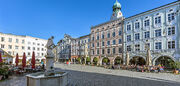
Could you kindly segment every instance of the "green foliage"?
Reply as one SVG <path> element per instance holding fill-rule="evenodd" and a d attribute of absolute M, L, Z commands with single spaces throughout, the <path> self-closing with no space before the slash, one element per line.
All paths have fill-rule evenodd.
<path fill-rule="evenodd" d="M 86 59 L 86 62 L 90 62 L 91 60 L 90 56 L 89 58 L 88 56 Z"/>
<path fill-rule="evenodd" d="M 116 59 L 118 60 L 115 60 L 117 64 L 120 64 L 121 63 L 120 59 Z"/>
<path fill-rule="evenodd" d="M 104 63 L 108 63 L 108 58 L 104 58 L 103 61 Z"/>
<path fill-rule="evenodd" d="M 6 65 L 5 67 L 1 67 L 0 70 L 0 75 L 7 75 L 8 73 L 8 69 L 9 69 Z"/>
<path fill-rule="evenodd" d="M 81 59 L 79 56 L 77 59 L 77 60 L 80 64 Z"/>
<path fill-rule="evenodd" d="M 170 66 L 174 69 L 180 69 L 180 62 L 176 61 L 176 62 L 171 61 L 170 64 Z"/>
<path fill-rule="evenodd" d="M 93 61 L 96 65 L 98 61 L 98 58 L 96 56 L 93 60 Z"/>

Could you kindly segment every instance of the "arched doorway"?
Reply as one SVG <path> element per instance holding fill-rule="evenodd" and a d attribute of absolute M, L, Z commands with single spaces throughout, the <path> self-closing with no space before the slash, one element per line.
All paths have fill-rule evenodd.
<path fill-rule="evenodd" d="M 95 57 L 93 59 L 93 64 L 96 65 L 97 65 L 98 61 L 98 59 L 99 58 Z"/>
<path fill-rule="evenodd" d="M 110 65 L 110 60 L 107 58 L 103 58 L 102 61 L 102 65 Z"/>
<path fill-rule="evenodd" d="M 173 62 L 174 62 L 170 57 L 166 56 L 163 56 L 159 57 L 157 60 L 156 58 L 155 65 L 161 65 L 165 67 L 166 68 L 171 68 L 170 63 Z"/>
<path fill-rule="evenodd" d="M 130 61 L 130 64 L 139 65 L 145 65 L 146 63 L 145 59 L 143 57 L 135 56 L 137 57 L 133 57 Z"/>
<path fill-rule="evenodd" d="M 122 58 L 118 57 L 116 57 L 114 61 L 114 65 L 118 65 L 123 64 L 123 62 Z"/>

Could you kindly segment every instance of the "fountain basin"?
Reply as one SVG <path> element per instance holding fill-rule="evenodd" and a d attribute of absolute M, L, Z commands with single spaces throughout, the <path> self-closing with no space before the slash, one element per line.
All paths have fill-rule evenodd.
<path fill-rule="evenodd" d="M 26 76 L 27 78 L 27 86 L 67 86 L 68 82 L 68 78 L 67 74 L 69 73 L 65 72 L 55 72 L 55 75 L 50 76 L 46 76 L 45 77 L 44 72 L 38 72 L 40 73 L 36 73 L 30 74 Z"/>

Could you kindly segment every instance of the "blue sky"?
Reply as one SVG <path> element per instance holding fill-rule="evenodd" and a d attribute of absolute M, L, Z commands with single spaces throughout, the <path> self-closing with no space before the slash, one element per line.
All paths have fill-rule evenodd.
<path fill-rule="evenodd" d="M 10 33 L 18 35 L 25 35 L 47 39 L 51 36 L 55 36 L 55 43 L 59 41 L 63 37 L 64 33 L 69 34 L 73 37 L 77 37 L 89 34 L 90 32 L 90 28 L 92 25 L 96 25 L 104 22 L 109 21 L 112 13 L 112 7 L 115 1 L 116 0 L 0 0 L 0 32 L 6 33 Z M 164 5 L 178 0 L 119 0 L 122 6 L 122 11 L 124 16 L 127 17 L 132 16 L 139 13 Z"/>

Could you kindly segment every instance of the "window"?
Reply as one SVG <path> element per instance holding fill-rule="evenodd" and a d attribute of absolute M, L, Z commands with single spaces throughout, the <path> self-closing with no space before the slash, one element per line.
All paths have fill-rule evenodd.
<path fill-rule="evenodd" d="M 92 37 L 93 42 L 94 41 L 94 37 Z"/>
<path fill-rule="evenodd" d="M 116 43 L 116 40 L 113 40 L 113 45 L 117 44 Z"/>
<path fill-rule="evenodd" d="M 15 46 L 15 49 L 18 49 L 19 47 L 20 46 Z"/>
<path fill-rule="evenodd" d="M 119 53 L 122 53 L 122 48 L 119 48 Z"/>
<path fill-rule="evenodd" d="M 43 56 L 44 56 L 43 52 L 42 55 Z"/>
<path fill-rule="evenodd" d="M 157 37 L 161 36 L 161 29 L 157 30 L 155 30 L 155 37 Z"/>
<path fill-rule="evenodd" d="M 92 55 L 94 55 L 94 50 L 92 50 Z"/>
<path fill-rule="evenodd" d="M 33 47 L 33 50 L 35 50 L 35 47 Z"/>
<path fill-rule="evenodd" d="M 175 33 L 175 27 L 169 27 L 168 30 L 168 35 L 174 35 Z"/>
<path fill-rule="evenodd" d="M 140 34 L 138 33 L 136 34 L 135 35 L 135 40 L 139 40 L 140 38 Z"/>
<path fill-rule="evenodd" d="M 114 31 L 112 35 L 113 35 L 114 38 L 115 36 L 115 32 Z"/>
<path fill-rule="evenodd" d="M 44 44 L 41 45 L 44 46 Z"/>
<path fill-rule="evenodd" d="M 16 43 L 19 43 L 19 39 L 16 39 Z"/>
<path fill-rule="evenodd" d="M 104 54 L 104 49 L 102 49 L 102 54 Z"/>
<path fill-rule="evenodd" d="M 102 39 L 104 39 L 104 34 L 102 34 Z"/>
<path fill-rule="evenodd" d="M 28 51 L 29 50 L 32 48 L 28 47 Z"/>
<path fill-rule="evenodd" d="M 139 29 L 140 27 L 140 22 L 136 22 L 135 25 L 135 29 Z"/>
<path fill-rule="evenodd" d="M 161 22 L 161 16 L 157 17 L 155 17 L 155 24 L 160 24 Z"/>
<path fill-rule="evenodd" d="M 97 42 L 97 47 L 99 47 L 99 42 Z"/>
<path fill-rule="evenodd" d="M 131 35 L 128 35 L 127 38 L 127 42 L 130 42 L 131 40 Z"/>
<path fill-rule="evenodd" d="M 25 40 L 22 40 L 22 44 L 26 43 L 25 42 Z"/>
<path fill-rule="evenodd" d="M 97 37 L 97 40 L 99 40 L 99 34 Z"/>
<path fill-rule="evenodd" d="M 110 41 L 107 41 L 107 45 L 110 45 Z"/>
<path fill-rule="evenodd" d="M 168 44 L 168 49 L 175 49 L 175 41 L 169 41 Z"/>
<path fill-rule="evenodd" d="M 131 51 L 131 45 L 130 45 L 128 46 L 127 47 L 127 51 Z"/>
<path fill-rule="evenodd" d="M 24 48 L 26 47 L 22 46 L 22 50 L 26 49 Z"/>
<path fill-rule="evenodd" d="M 41 48 L 37 48 L 38 52 L 40 49 Z"/>
<path fill-rule="evenodd" d="M 110 38 L 110 33 L 108 33 L 107 38 Z"/>
<path fill-rule="evenodd" d="M 11 55 L 12 54 L 11 51 L 8 51 L 8 54 Z"/>
<path fill-rule="evenodd" d="M 5 48 L 5 45 L 3 44 L 1 44 L 1 48 Z"/>
<path fill-rule="evenodd" d="M 170 22 L 174 20 L 175 20 L 175 13 L 171 13 L 169 14 L 168 15 L 168 22 Z"/>
<path fill-rule="evenodd" d="M 102 46 L 104 46 L 104 42 L 102 42 Z"/>
<path fill-rule="evenodd" d="M 8 45 L 8 49 L 12 49 L 12 45 Z"/>
<path fill-rule="evenodd" d="M 140 45 L 138 44 L 136 45 L 135 46 L 135 51 L 140 51 Z"/>
<path fill-rule="evenodd" d="M 28 44 L 31 44 L 31 42 L 28 42 Z"/>
<path fill-rule="evenodd" d="M 33 41 L 33 45 L 36 45 L 35 41 L 34 43 Z"/>
<path fill-rule="evenodd" d="M 107 49 L 107 53 L 110 54 L 110 49 Z"/>
<path fill-rule="evenodd" d="M 12 38 L 9 38 L 8 42 L 12 42 Z"/>
<path fill-rule="evenodd" d="M 41 44 L 38 43 L 37 45 L 39 46 Z"/>
<path fill-rule="evenodd" d="M 1 42 L 4 42 L 5 40 L 5 38 L 3 37 L 1 37 Z"/>
<path fill-rule="evenodd" d="M 144 32 L 144 38 L 150 38 L 150 31 L 146 31 L 148 32 Z"/>
<path fill-rule="evenodd" d="M 145 27 L 150 26 L 150 20 L 149 19 L 144 21 L 144 25 Z"/>
<path fill-rule="evenodd" d="M 119 37 L 122 33 L 122 31 L 119 31 Z"/>
<path fill-rule="evenodd" d="M 94 43 L 92 43 L 92 47 L 94 47 Z"/>
<path fill-rule="evenodd" d="M 117 53 L 116 52 L 115 48 L 113 48 L 113 54 Z"/>
<path fill-rule="evenodd" d="M 99 49 L 97 49 L 97 54 L 99 54 Z"/>
<path fill-rule="evenodd" d="M 155 45 L 155 49 L 160 50 L 158 49 L 162 49 L 162 43 L 160 42 L 156 42 Z"/>
<path fill-rule="evenodd" d="M 122 42 L 122 39 L 119 39 L 119 44 L 123 43 Z"/>
<path fill-rule="evenodd" d="M 127 31 L 131 30 L 131 25 L 129 25 L 131 24 L 127 25 Z"/>

